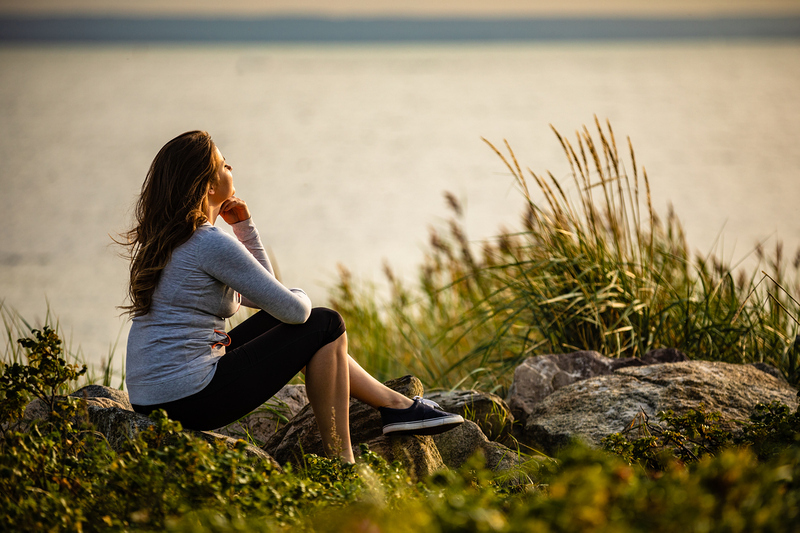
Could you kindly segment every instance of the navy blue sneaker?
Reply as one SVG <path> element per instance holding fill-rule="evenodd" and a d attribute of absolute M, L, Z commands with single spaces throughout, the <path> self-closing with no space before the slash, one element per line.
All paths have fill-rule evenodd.
<path fill-rule="evenodd" d="M 433 401 L 424 399 L 417 395 L 411 407 L 404 409 L 396 409 L 384 407 L 379 408 L 381 415 L 384 435 L 430 435 L 442 433 L 452 429 L 464 422 L 462 416 L 443 411 L 439 405 Z"/>

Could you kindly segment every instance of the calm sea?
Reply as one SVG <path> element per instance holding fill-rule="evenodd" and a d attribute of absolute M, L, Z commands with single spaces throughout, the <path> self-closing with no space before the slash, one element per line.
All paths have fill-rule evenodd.
<path fill-rule="evenodd" d="M 165 141 L 188 129 L 208 129 L 233 167 L 237 194 L 246 199 L 287 285 L 305 287 L 317 304 L 324 304 L 340 263 L 361 279 L 380 282 L 384 260 L 405 278 L 413 278 L 426 248 L 429 227 L 443 227 L 450 215 L 441 194 L 451 190 L 466 206 L 465 223 L 474 241 L 493 236 L 501 225 L 516 227 L 522 201 L 506 169 L 480 137 L 499 144 L 508 139 L 522 165 L 566 179 L 570 170 L 549 124 L 570 137 L 586 123 L 591 130 L 595 115 L 611 122 L 619 145 L 629 136 L 639 165 L 648 169 L 656 209 L 664 214 L 670 201 L 686 227 L 690 244 L 701 252 L 710 250 L 719 236 L 718 250 L 734 261 L 745 258 L 758 239 L 783 240 L 791 259 L 800 243 L 800 90 L 800 41 L 663 42 L 434 45 L 221 45 L 7 46 L 0 48 L 0 176 L 5 207 L 0 245 L 0 298 L 32 323 L 42 319 L 48 306 L 90 361 L 99 362 L 120 334 L 118 357 L 123 355 L 127 327 L 115 307 L 124 301 L 126 267 L 110 237 L 129 227 L 131 207 L 152 158 Z"/>

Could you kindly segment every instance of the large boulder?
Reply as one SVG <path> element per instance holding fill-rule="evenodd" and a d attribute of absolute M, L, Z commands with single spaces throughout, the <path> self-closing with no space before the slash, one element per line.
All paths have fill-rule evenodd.
<path fill-rule="evenodd" d="M 490 441 L 475 422 L 467 420 L 463 424 L 449 431 L 433 436 L 433 439 L 445 465 L 452 468 L 457 468 L 461 466 L 471 457 L 479 452 L 484 455 L 487 467 L 494 471 L 501 471 L 520 466 L 528 457 L 499 443 Z"/>
<path fill-rule="evenodd" d="M 214 430 L 215 433 L 232 437 L 250 439 L 263 445 L 282 427 L 299 413 L 308 403 L 305 386 L 291 384 L 285 386 L 268 401 L 248 415 L 225 427 Z"/>
<path fill-rule="evenodd" d="M 495 394 L 472 390 L 457 390 L 453 391 L 439 391 L 427 393 L 424 397 L 439 404 L 444 411 L 459 414 L 467 420 L 475 422 L 485 436 L 492 441 L 501 441 L 509 435 L 514 419 L 508 406 L 504 400 Z"/>
<path fill-rule="evenodd" d="M 595 351 L 581 351 L 564 354 L 552 354 L 529 357 L 515 369 L 512 384 L 509 389 L 507 399 L 511 412 L 516 420 L 523 424 L 538 403 L 558 389 L 576 382 L 602 375 L 609 375 L 619 368 L 686 361 L 688 357 L 678 350 L 667 348 L 652 351 L 639 358 L 612 358 L 606 357 Z"/>
<path fill-rule="evenodd" d="M 426 475 L 442 465 L 441 457 L 431 437 L 383 437 L 380 414 L 377 410 L 358 400 L 351 399 L 349 407 L 350 413 L 350 431 L 354 454 L 359 454 L 360 443 L 367 443 L 371 450 L 389 461 L 400 460 L 410 474 L 417 476 Z M 291 463 L 302 464 L 302 455 L 311 453 L 322 456 L 326 456 L 312 407 L 308 404 L 287 424 L 278 430 L 263 448 L 281 464 Z M 421 382 L 413 376 L 404 376 L 384 383 L 390 388 L 410 397 L 422 395 L 423 389 Z"/>
<path fill-rule="evenodd" d="M 797 405 L 796 390 L 786 383 L 752 366 L 702 361 L 690 361 L 677 363 L 623 368 L 610 375 L 600 376 L 577 382 L 559 389 L 536 404 L 529 416 L 519 437 L 523 444 L 550 454 L 576 438 L 596 447 L 604 436 L 624 429 L 641 410 L 654 419 L 658 412 L 670 410 L 680 414 L 704 404 L 708 412 L 720 412 L 723 427 L 736 430 L 735 420 L 747 420 L 757 403 L 779 401 L 795 409 Z"/>

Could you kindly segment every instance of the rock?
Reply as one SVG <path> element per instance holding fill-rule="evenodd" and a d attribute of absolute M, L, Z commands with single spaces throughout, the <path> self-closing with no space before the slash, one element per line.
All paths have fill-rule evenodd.
<path fill-rule="evenodd" d="M 37 420 L 48 420 L 50 413 L 49 407 L 43 400 L 36 398 L 27 404 L 24 412 L 22 420 L 27 422 Z"/>
<path fill-rule="evenodd" d="M 116 451 L 121 450 L 125 442 L 133 438 L 140 432 L 154 425 L 149 418 L 136 412 L 114 407 L 106 408 L 89 405 L 88 410 L 89 420 L 96 429 L 105 436 L 111 448 Z M 213 445 L 223 444 L 229 449 L 235 449 L 238 439 L 210 432 L 190 430 L 188 429 L 183 432 L 199 438 Z M 279 464 L 265 452 L 259 448 L 248 444 L 245 449 L 245 453 L 249 457 L 258 459 L 264 462 L 268 462 L 279 469 Z"/>
<path fill-rule="evenodd" d="M 415 438 L 413 442 L 420 442 L 420 454 L 412 453 L 396 453 L 396 441 L 408 443 L 408 437 L 383 437 L 379 411 L 353 398 L 350 402 L 350 431 L 354 454 L 359 454 L 359 443 L 367 443 L 371 449 L 389 461 L 400 460 L 409 472 L 428 472 L 442 461 L 431 438 Z M 263 448 L 281 464 L 292 463 L 301 464 L 303 454 L 312 453 L 321 456 L 325 455 L 315 417 L 310 405 L 306 405 L 291 421 L 276 432 Z M 387 381 L 385 385 L 409 397 L 424 394 L 421 382 L 411 375 Z M 424 445 L 426 441 L 430 442 L 430 446 Z"/>
<path fill-rule="evenodd" d="M 760 362 L 754 363 L 749 363 L 754 367 L 772 376 L 781 381 L 787 382 L 780 370 L 773 366 L 766 363 Z"/>
<path fill-rule="evenodd" d="M 494 471 L 502 471 L 519 466 L 527 458 L 516 451 L 512 450 L 501 444 L 490 441 L 475 422 L 467 420 L 463 424 L 449 431 L 432 436 L 445 466 L 456 468 L 461 466 L 471 457 L 479 451 L 484 455 L 487 467 Z"/>
<path fill-rule="evenodd" d="M 97 431 L 103 434 L 111 447 L 115 451 L 121 450 L 126 442 L 134 438 L 139 433 L 154 425 L 148 417 L 130 410 L 114 407 L 102 407 L 90 405 L 87 407 L 89 421 Z"/>
<path fill-rule="evenodd" d="M 201 438 L 213 446 L 221 444 L 231 450 L 235 449 L 240 439 L 207 431 L 203 431 L 185 430 L 189 433 Z M 277 470 L 281 472 L 281 468 L 277 461 L 268 454 L 262 449 L 251 444 L 247 444 L 244 450 L 247 457 L 257 459 L 264 463 L 268 463 Z"/>
<path fill-rule="evenodd" d="M 432 436 L 401 436 L 387 437 L 382 435 L 367 442 L 369 449 L 390 463 L 398 461 L 403 465 L 410 478 L 414 481 L 421 480 L 436 471 L 444 467 L 443 460 Z M 354 454 L 358 455 L 360 451 L 359 446 L 354 446 Z"/>
<path fill-rule="evenodd" d="M 519 438 L 523 444 L 550 454 L 577 437 L 594 446 L 599 445 L 602 438 L 612 433 L 623 430 L 642 409 L 653 421 L 657 412 L 671 410 L 680 414 L 704 404 L 708 412 L 720 412 L 723 425 L 727 429 L 735 429 L 734 420 L 747 420 L 757 402 L 780 401 L 793 409 L 797 407 L 796 391 L 789 385 L 751 366 L 702 361 L 691 361 L 619 369 L 612 375 L 600 376 L 577 382 L 561 388 L 534 406 Z"/>
<path fill-rule="evenodd" d="M 68 395 L 72 397 L 87 399 L 87 405 L 91 405 L 108 408 L 113 407 L 133 411 L 127 392 L 105 386 L 95 385 L 88 385 Z M 50 414 L 48 406 L 41 399 L 34 399 L 26 407 L 23 419 L 27 421 L 38 420 L 44 420 L 48 418 Z"/>
<path fill-rule="evenodd" d="M 121 408 L 133 411 L 133 409 L 127 392 L 121 390 L 99 385 L 87 385 L 69 395 L 69 396 L 83 398 L 106 398 L 120 404 Z"/>
<path fill-rule="evenodd" d="M 672 363 L 689 361 L 688 356 L 682 352 L 674 348 L 659 348 L 651 351 L 642 356 L 640 360 L 644 365 L 667 363 Z M 622 359 L 618 359 L 618 361 L 628 361 L 635 360 L 635 358 L 626 358 Z M 638 366 L 636 365 L 623 365 L 626 366 Z"/>
<path fill-rule="evenodd" d="M 88 419 L 97 432 L 101 433 L 114 451 L 120 451 L 126 442 L 132 439 L 139 433 L 154 425 L 149 418 L 126 407 L 131 405 L 126 392 L 95 385 L 90 385 L 70 394 L 70 396 L 85 399 Z M 46 403 L 39 399 L 35 399 L 26 406 L 23 421 L 30 422 L 34 420 L 47 420 L 51 413 Z M 230 449 L 234 449 L 238 439 L 214 433 L 191 430 L 184 430 L 189 434 L 201 438 L 213 445 L 221 443 Z M 248 444 L 245 449 L 246 455 L 271 464 L 280 470 L 278 463 L 260 448 Z M 63 401 L 63 397 L 56 397 L 56 401 Z M 99 394 L 95 398 L 92 394 Z"/>
<path fill-rule="evenodd" d="M 248 438 L 263 445 L 282 427 L 290 420 L 296 416 L 308 402 L 304 385 L 286 385 L 272 398 L 257 409 L 236 422 L 225 427 L 213 431 L 219 434 L 239 438 Z"/>
<path fill-rule="evenodd" d="M 140 432 L 154 425 L 148 417 L 135 412 L 113 407 L 106 408 L 89 405 L 88 410 L 89 420 L 96 429 L 105 436 L 111 448 L 116 451 L 121 450 L 125 442 L 133 438 Z M 235 449 L 238 439 L 210 432 L 189 430 L 183 432 L 204 440 L 213 446 L 221 443 L 229 449 Z M 275 468 L 280 468 L 277 462 L 265 452 L 259 448 L 248 444 L 245 449 L 246 456 L 273 464 Z"/>
<path fill-rule="evenodd" d="M 573 383 L 601 375 L 608 375 L 620 368 L 683 361 L 687 361 L 688 357 L 677 349 L 667 348 L 650 351 L 641 358 L 608 358 L 594 351 L 581 351 L 565 354 L 553 354 L 530 357 L 515 369 L 512 383 L 508 393 L 507 400 L 514 418 L 523 424 L 536 405 L 556 390 Z"/>
<path fill-rule="evenodd" d="M 508 402 L 512 413 L 515 419 L 522 421 L 526 420 L 537 404 L 555 391 L 574 382 L 587 379 L 595 376 L 611 374 L 615 368 L 611 364 L 613 360 L 605 357 L 594 351 L 580 351 L 567 354 L 553 354 L 530 357 L 515 369 L 512 384 L 509 389 Z"/>
<path fill-rule="evenodd" d="M 455 391 L 441 391 L 426 393 L 425 397 L 439 404 L 443 410 L 461 415 L 467 420 L 475 422 L 486 437 L 493 441 L 501 440 L 507 437 L 514 422 L 514 418 L 506 402 L 497 395 L 473 390 L 459 390 Z"/>
<path fill-rule="evenodd" d="M 288 412 L 287 417 L 289 419 L 293 418 L 302 408 L 309 403 L 305 385 L 300 384 L 296 385 L 286 385 L 271 399 L 278 403 Z"/>
<path fill-rule="evenodd" d="M 40 399 L 36 398 L 27 405 L 23 417 L 23 421 L 46 420 L 50 417 L 50 409 L 48 405 Z M 93 406 L 101 408 L 112 408 L 125 409 L 124 405 L 107 397 L 87 397 L 85 399 L 87 406 Z M 73 394 L 69 396 L 75 396 Z"/>

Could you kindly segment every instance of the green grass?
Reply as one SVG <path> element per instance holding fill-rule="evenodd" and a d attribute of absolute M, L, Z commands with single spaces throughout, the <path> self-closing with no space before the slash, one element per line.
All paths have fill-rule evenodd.
<path fill-rule="evenodd" d="M 594 133 L 583 127 L 572 142 L 554 130 L 569 165 L 568 180 L 558 180 L 550 172 L 540 175 L 522 167 L 507 142 L 501 150 L 487 141 L 517 185 L 526 202 L 521 227 L 481 243 L 470 242 L 464 231 L 461 208 L 454 196 L 446 195 L 454 216 L 446 233 L 434 233 L 416 285 L 405 286 L 386 268 L 392 294 L 386 299 L 378 299 L 370 285 L 360 286 L 345 269 L 332 292 L 332 304 L 346 319 L 352 352 L 382 378 L 405 373 L 417 374 L 428 387 L 470 387 L 503 391 L 509 384 L 515 367 L 529 355 L 594 349 L 610 357 L 637 357 L 662 346 L 680 349 L 693 358 L 737 363 L 766 362 L 780 369 L 794 385 L 800 380 L 793 344 L 798 331 L 800 254 L 789 265 L 779 241 L 770 254 L 760 245 L 753 249 L 759 263 L 750 270 L 733 266 L 717 250 L 705 255 L 691 252 L 679 219 L 672 210 L 662 217 L 654 210 L 646 171 L 638 166 L 629 140 L 624 162 L 610 125 L 597 124 Z"/>

